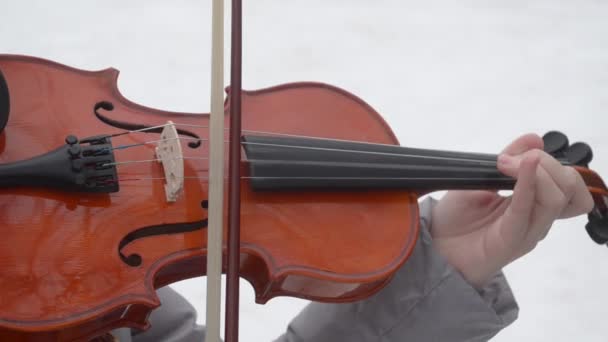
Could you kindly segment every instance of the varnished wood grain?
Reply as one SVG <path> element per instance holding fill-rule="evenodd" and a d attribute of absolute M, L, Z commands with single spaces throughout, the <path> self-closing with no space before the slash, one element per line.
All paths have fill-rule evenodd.
<path fill-rule="evenodd" d="M 123 250 L 124 254 L 138 253 L 144 260 L 140 267 L 127 266 L 119 257 L 118 244 L 129 233 L 146 226 L 200 221 L 207 217 L 201 202 L 207 198 L 207 161 L 185 160 L 185 176 L 200 176 L 202 180 L 186 180 L 185 192 L 176 203 L 167 203 L 160 180 L 127 181 L 129 179 L 162 177 L 162 167 L 155 162 L 119 166 L 120 192 L 108 195 L 72 194 L 36 189 L 0 189 L 0 212 L 2 216 L 0 253 L 0 339 L 31 341 L 43 339 L 66 341 L 86 339 L 118 326 L 145 328 L 148 312 L 160 304 L 153 289 L 175 281 L 204 274 L 206 236 L 204 231 L 146 237 L 128 244 Z M 257 301 L 263 303 L 275 296 L 287 295 L 332 302 L 348 301 L 365 297 L 380 289 L 411 252 L 416 238 L 418 217 L 416 196 L 405 192 L 283 193 L 255 193 L 250 191 L 246 180 L 242 180 L 241 226 L 241 273 L 255 288 Z M 68 134 L 84 137 L 122 131 L 98 121 L 92 111 L 99 101 L 112 101 L 114 109 L 103 114 L 113 119 L 148 125 L 164 124 L 168 119 L 178 123 L 207 125 L 208 115 L 165 112 L 137 105 L 122 97 L 116 86 L 118 71 L 111 69 L 95 72 L 81 71 L 43 60 L 20 56 L 0 55 L 0 68 L 6 77 L 11 97 L 11 115 L 6 129 L 0 136 L 0 162 L 10 162 L 41 154 L 61 145 Z M 351 94 L 323 84 L 296 83 L 243 94 L 243 129 L 396 144 L 396 140 L 386 124 L 375 111 Z M 149 159 L 154 158 L 153 145 L 115 151 L 117 161 Z M 114 146 L 157 139 L 158 134 L 132 134 L 112 139 Z M 207 155 L 207 145 L 198 148 L 185 147 L 184 155 L 201 157 Z M 207 139 L 205 128 L 186 128 Z"/>

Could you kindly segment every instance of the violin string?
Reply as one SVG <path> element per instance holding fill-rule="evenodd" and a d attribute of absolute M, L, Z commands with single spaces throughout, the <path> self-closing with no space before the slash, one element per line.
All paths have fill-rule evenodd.
<path fill-rule="evenodd" d="M 240 142 L 244 145 L 256 145 L 287 148 L 337 152 L 348 153 L 377 155 L 407 158 L 416 158 L 426 160 L 444 160 L 462 162 L 469 162 L 476 163 L 487 166 L 497 166 L 496 159 L 498 155 L 482 153 L 468 153 L 468 155 L 479 157 L 481 159 L 470 158 L 433 156 L 411 153 L 405 154 L 397 153 L 368 151 L 345 149 L 338 149 L 319 147 L 278 144 L 270 143 Z M 259 134 L 263 134 L 287 137 L 311 139 L 338 142 L 355 142 L 350 140 L 317 137 L 301 135 L 272 132 L 253 130 L 242 130 L 243 132 Z M 127 134 L 143 132 L 169 126 L 177 126 L 203 128 L 210 128 L 206 125 L 200 125 L 181 123 L 171 123 L 134 130 L 127 131 L 110 135 L 110 137 L 115 137 Z M 147 141 L 142 143 L 123 145 L 115 147 L 112 149 L 119 150 L 175 139 L 186 140 L 208 141 L 208 139 L 198 138 L 180 137 L 178 138 L 171 138 Z M 386 146 L 395 147 L 396 145 L 377 143 L 369 143 L 375 146 Z M 556 159 L 564 165 L 571 165 L 568 161 L 562 158 Z M 229 143 L 225 139 L 224 143 Z M 491 160 L 486 159 L 491 158 Z"/>
<path fill-rule="evenodd" d="M 477 181 L 500 180 L 500 181 L 513 180 L 513 178 L 507 177 L 488 178 L 484 177 L 309 177 L 305 176 L 301 177 L 294 177 L 290 176 L 286 177 L 279 176 L 273 177 L 247 176 L 244 176 L 240 179 L 267 179 L 300 180 L 439 180 L 443 181 L 456 180 Z"/>
<path fill-rule="evenodd" d="M 480 160 L 467 158 L 450 157 L 432 156 L 428 156 L 413 154 L 406 154 L 385 152 L 363 151 L 359 150 L 341 149 L 318 147 L 290 145 L 268 143 L 246 142 L 242 142 L 242 144 L 263 146 L 280 147 L 298 149 L 302 149 L 320 151 L 326 151 L 347 153 L 364 154 L 410 158 L 416 158 L 430 160 L 443 160 L 465 162 L 472 162 L 482 164 L 488 166 L 497 166 L 497 161 Z"/>
<path fill-rule="evenodd" d="M 259 179 L 292 180 L 413 180 L 420 181 L 424 180 L 449 181 L 486 181 L 490 180 L 495 181 L 510 181 L 515 179 L 508 177 L 489 178 L 479 177 L 290 177 L 284 177 L 280 176 L 274 177 L 244 176 L 241 176 L 240 179 Z M 136 178 L 120 178 L 117 180 L 111 180 L 111 182 L 136 181 L 149 180 L 165 180 L 165 177 L 138 177 Z M 174 177 L 188 180 L 197 180 L 208 179 L 208 176 L 185 176 L 181 177 Z M 224 177 L 225 180 L 228 177 Z"/>
<path fill-rule="evenodd" d="M 404 158 L 416 158 L 426 160 L 438 160 L 464 162 L 470 162 L 492 167 L 497 166 L 497 162 L 493 161 L 472 159 L 470 158 L 446 157 L 438 156 L 427 156 L 415 154 L 405 154 L 385 152 L 379 152 L 355 150 L 326 148 L 306 146 L 290 145 L 268 143 L 246 142 L 241 143 L 245 145 L 256 145 L 287 148 L 337 152 L 345 153 L 366 154 L 388 156 Z M 126 149 L 132 147 L 141 146 L 148 144 L 178 139 L 191 140 L 205 140 L 207 139 L 188 138 L 183 137 L 179 138 L 170 138 L 143 142 L 138 144 L 123 145 L 112 148 L 115 149 Z M 149 159 L 147 160 L 136 160 L 103 164 L 106 166 L 155 161 L 159 159 Z M 183 159 L 203 160 L 207 160 L 207 157 L 183 157 Z M 569 165 L 568 161 L 558 158 L 557 160 L 565 165 Z M 247 160 L 250 162 L 254 162 L 258 160 Z M 226 143 L 229 141 L 223 141 Z"/>
<path fill-rule="evenodd" d="M 202 125 L 198 125 L 181 123 L 177 124 L 176 123 L 173 123 L 169 124 L 165 124 L 147 127 L 139 129 L 133 130 L 127 130 L 117 133 L 107 135 L 110 137 L 116 137 L 128 134 L 134 133 L 145 132 L 162 128 L 169 126 L 178 126 L 189 127 L 204 128 L 208 128 L 208 126 Z"/>
<path fill-rule="evenodd" d="M 129 164 L 135 163 L 139 163 L 158 162 L 163 160 L 159 158 L 153 158 L 155 159 L 137 160 L 132 160 L 116 162 L 105 163 L 100 165 L 101 167 L 114 166 Z M 183 157 L 165 158 L 165 160 L 208 160 L 208 158 L 206 157 L 185 157 L 181 156 Z"/>
<path fill-rule="evenodd" d="M 132 181 L 153 180 L 166 180 L 166 178 L 164 177 L 137 177 L 135 178 L 120 178 L 116 180 L 109 180 L 112 182 L 119 182 Z M 183 177 L 174 177 L 186 180 L 195 180 L 208 179 L 208 177 L 194 176 L 185 176 Z"/>
<path fill-rule="evenodd" d="M 480 160 L 464 158 L 448 157 L 428 156 L 413 154 L 405 154 L 382 152 L 364 151 L 356 150 L 338 149 L 315 147 L 292 145 L 265 143 L 242 142 L 243 145 L 259 145 L 277 147 L 323 151 L 327 151 L 347 153 L 352 153 L 391 156 L 407 158 L 406 157 L 423 159 L 446 160 L 480 163 L 489 166 L 495 166 L 496 162 L 484 160 Z M 183 137 L 176 138 L 171 138 L 146 141 L 141 143 L 122 145 L 117 146 L 108 150 L 122 150 L 134 147 L 143 146 L 149 144 L 178 139 L 183 140 L 190 140 L 207 141 L 208 139 L 189 138 Z M 229 141 L 224 140 L 224 143 L 228 143 Z M 134 163 L 139 161 L 130 161 Z"/>
<path fill-rule="evenodd" d="M 158 158 L 153 159 L 135 160 L 130 160 L 115 162 L 105 163 L 101 165 L 101 167 L 112 166 L 124 165 L 129 164 L 138 163 L 157 162 L 162 160 Z M 208 157 L 196 157 L 182 156 L 184 157 L 165 158 L 171 160 L 208 160 Z M 495 166 L 498 164 L 490 162 L 486 162 L 485 166 Z M 252 162 L 257 162 L 261 160 L 250 159 L 245 161 Z M 423 158 L 430 159 L 423 156 L 417 156 L 413 155 L 413 157 L 418 158 Z M 351 151 L 345 150 L 338 150 L 340 151 L 349 152 Z M 362 151 L 353 151 L 355 152 L 362 153 Z M 461 159 L 453 159 L 456 160 L 463 160 Z M 401 156 L 408 157 L 403 155 L 398 155 Z"/>
<path fill-rule="evenodd" d="M 206 141 L 209 139 L 203 139 L 187 137 L 176 137 L 174 138 L 169 138 L 154 140 L 147 141 L 139 143 L 129 144 L 123 145 L 119 145 L 107 150 L 120 150 L 135 147 L 162 142 L 173 140 L 191 140 L 202 141 Z"/>
<path fill-rule="evenodd" d="M 440 160 L 445 161 L 468 162 L 478 164 L 477 166 L 497 166 L 497 155 L 490 155 L 494 160 L 478 159 L 459 157 L 435 156 L 407 153 L 400 153 L 382 152 L 331 148 L 307 146 L 291 145 L 269 143 L 247 142 L 240 142 L 244 145 L 252 145 L 300 149 L 321 151 L 325 151 L 358 154 L 367 154 L 377 156 L 385 156 L 405 158 L 415 158 L 425 160 Z M 556 158 L 560 163 L 567 166 L 572 164 L 569 161 L 563 158 Z M 257 160 L 247 160 L 253 162 Z"/>
<path fill-rule="evenodd" d="M 173 122 L 175 123 L 152 126 L 140 129 L 124 131 L 123 132 L 107 135 L 111 137 L 115 137 L 127 134 L 134 133 L 144 132 L 157 129 L 162 128 L 169 126 L 184 127 L 205 128 L 207 129 L 210 127 L 207 125 L 201 125 L 181 123 L 177 123 Z M 247 130 L 243 129 L 242 132 L 268 135 L 288 137 L 299 138 L 314 139 L 331 141 L 352 142 L 351 140 L 347 140 L 331 138 L 327 138 L 311 136 L 274 132 L 255 130 Z M 377 145 L 394 146 L 396 145 L 384 144 L 375 144 Z M 225 131 L 229 131 L 229 128 L 224 128 Z M 198 140 L 196 137 L 192 139 Z"/>

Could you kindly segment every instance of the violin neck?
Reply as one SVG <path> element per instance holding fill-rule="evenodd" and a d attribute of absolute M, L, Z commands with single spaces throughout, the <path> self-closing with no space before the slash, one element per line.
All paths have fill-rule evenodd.
<path fill-rule="evenodd" d="M 440 190 L 468 189 L 501 190 L 513 189 L 515 182 L 513 178 L 503 175 L 497 168 L 497 155 L 408 148 L 399 146 L 313 138 L 258 136 L 243 136 L 242 141 L 249 166 L 249 177 L 252 188 L 257 191 L 303 190 L 407 190 L 425 193 Z"/>

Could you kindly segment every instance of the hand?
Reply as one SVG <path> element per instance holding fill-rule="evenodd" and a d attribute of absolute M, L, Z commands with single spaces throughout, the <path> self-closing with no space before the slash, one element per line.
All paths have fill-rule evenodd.
<path fill-rule="evenodd" d="M 520 137 L 508 146 L 498 158 L 498 168 L 503 174 L 517 179 L 512 196 L 504 197 L 489 191 L 450 191 L 433 207 L 431 233 L 436 247 L 452 266 L 459 270 L 467 281 L 477 288 L 481 288 L 499 271 L 509 263 L 533 250 L 539 241 L 543 240 L 556 219 L 577 216 L 591 211 L 593 207 L 593 200 L 582 178 L 573 168 L 564 166 L 542 150 L 543 142 L 539 136 L 530 134 Z"/>

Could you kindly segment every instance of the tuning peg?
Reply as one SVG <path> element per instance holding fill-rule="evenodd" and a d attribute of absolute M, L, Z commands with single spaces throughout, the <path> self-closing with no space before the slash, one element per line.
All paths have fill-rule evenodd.
<path fill-rule="evenodd" d="M 582 142 L 578 142 L 571 145 L 564 153 L 567 159 L 570 163 L 575 165 L 587 167 L 593 158 L 593 154 L 590 146 Z"/>
<path fill-rule="evenodd" d="M 588 215 L 589 221 L 585 227 L 588 233 L 592 240 L 598 244 L 606 244 L 608 241 L 608 218 L 604 215 L 598 214 L 596 210 L 594 210 Z"/>
<path fill-rule="evenodd" d="M 567 149 L 569 145 L 569 141 L 566 135 L 558 131 L 551 131 L 546 133 L 543 137 L 544 145 L 544 151 L 549 154 L 557 158 L 561 157 L 563 152 Z"/>

